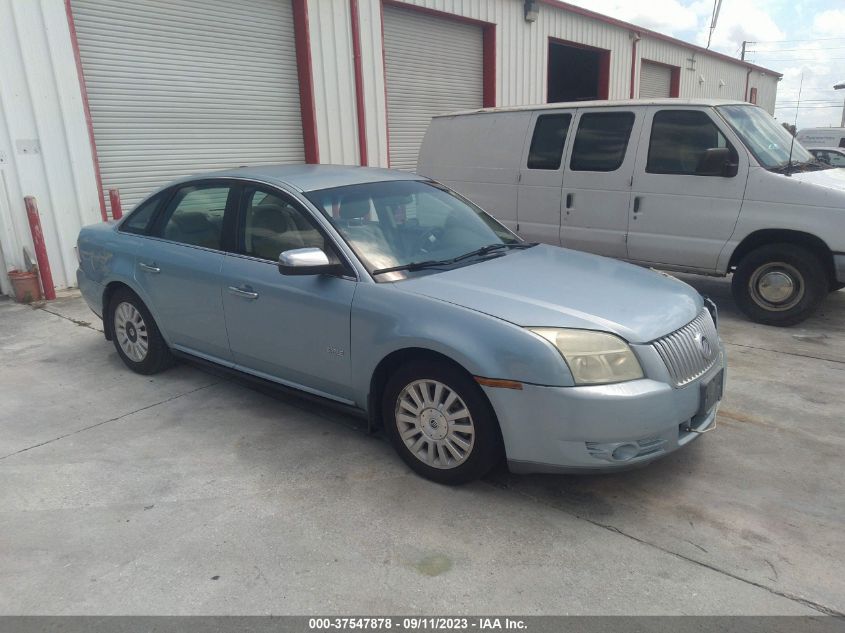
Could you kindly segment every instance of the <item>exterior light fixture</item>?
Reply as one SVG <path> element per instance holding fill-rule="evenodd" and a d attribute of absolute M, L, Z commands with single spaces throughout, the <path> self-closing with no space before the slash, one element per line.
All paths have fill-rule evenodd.
<path fill-rule="evenodd" d="M 539 14 L 539 5 L 538 0 L 524 0 L 524 18 L 526 22 L 531 23 L 535 22 L 538 18 Z"/>

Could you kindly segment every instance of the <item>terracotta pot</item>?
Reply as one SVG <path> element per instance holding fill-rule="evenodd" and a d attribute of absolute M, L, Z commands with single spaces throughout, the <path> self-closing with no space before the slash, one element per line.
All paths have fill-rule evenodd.
<path fill-rule="evenodd" d="M 13 287 L 16 301 L 20 303 L 30 303 L 41 300 L 42 297 L 39 280 L 37 273 L 33 272 L 10 271 L 8 274 Z"/>

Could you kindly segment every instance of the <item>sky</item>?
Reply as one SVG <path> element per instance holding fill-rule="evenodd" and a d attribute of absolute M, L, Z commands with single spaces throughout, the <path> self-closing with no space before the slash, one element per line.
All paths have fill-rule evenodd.
<path fill-rule="evenodd" d="M 845 82 L 845 0 L 722 0 L 722 7 L 711 45 L 712 49 L 739 58 L 743 40 L 757 42 L 748 46 L 747 60 L 784 74 L 779 86 L 775 116 L 780 121 L 793 124 L 798 114 L 798 128 L 840 125 L 845 90 L 835 91 L 833 85 Z M 566 0 L 571 3 L 706 47 L 714 0 Z M 796 109 L 802 75 L 801 109 Z"/>

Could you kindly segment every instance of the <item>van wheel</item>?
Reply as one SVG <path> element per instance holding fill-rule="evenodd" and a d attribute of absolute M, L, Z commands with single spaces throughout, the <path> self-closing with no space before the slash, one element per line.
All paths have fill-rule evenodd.
<path fill-rule="evenodd" d="M 118 289 L 109 301 L 110 325 L 112 329 L 112 339 L 118 354 L 126 365 L 134 372 L 145 375 L 151 375 L 164 370 L 172 364 L 173 358 L 154 320 L 145 305 L 134 293 L 127 289 Z"/>
<path fill-rule="evenodd" d="M 759 323 L 778 326 L 791 326 L 803 321 L 813 314 L 829 290 L 829 282 L 822 263 L 813 253 L 802 247 L 790 244 L 772 244 L 757 248 L 749 253 L 739 262 L 732 281 L 732 293 L 739 308 L 752 320 Z"/>
<path fill-rule="evenodd" d="M 435 482 L 451 485 L 463 484 L 482 477 L 500 460 L 503 454 L 501 435 L 495 415 L 482 390 L 465 372 L 448 364 L 430 361 L 408 363 L 394 373 L 386 385 L 382 405 L 383 418 L 387 432 L 395 449 L 406 463 L 417 473 Z"/>

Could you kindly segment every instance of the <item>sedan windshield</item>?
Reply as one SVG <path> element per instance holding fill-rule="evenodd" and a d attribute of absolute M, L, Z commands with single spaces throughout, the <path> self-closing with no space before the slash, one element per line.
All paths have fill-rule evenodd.
<path fill-rule="evenodd" d="M 438 184 L 424 181 L 400 180 L 346 186 L 309 192 L 305 195 L 328 219 L 359 257 L 371 274 L 378 275 L 402 269 L 410 270 L 467 263 L 500 251 L 524 245 L 520 239 L 482 210 Z"/>
<path fill-rule="evenodd" d="M 776 122 L 769 114 L 759 107 L 751 105 L 729 105 L 716 108 L 728 122 L 760 164 L 768 170 L 785 169 L 789 164 L 791 151 L 791 162 L 798 164 L 814 162 L 814 157 L 781 125 Z"/>

